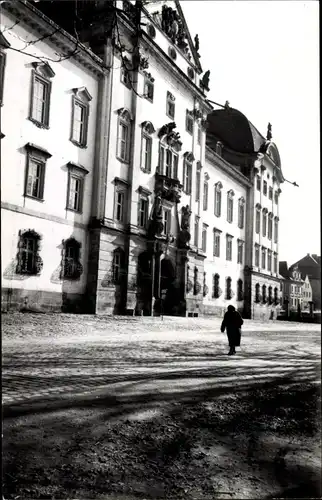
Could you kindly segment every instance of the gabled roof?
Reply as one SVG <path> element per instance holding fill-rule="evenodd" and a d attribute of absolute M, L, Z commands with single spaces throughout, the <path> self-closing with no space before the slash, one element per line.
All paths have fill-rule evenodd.
<path fill-rule="evenodd" d="M 307 255 L 292 265 L 291 268 L 293 268 L 297 265 L 302 275 L 308 275 L 309 279 L 317 279 L 321 280 L 321 272 L 320 257 L 315 254 L 314 255 L 308 254 Z"/>
<path fill-rule="evenodd" d="M 280 274 L 285 278 L 289 279 L 290 277 L 290 273 L 288 269 L 287 262 L 288 261 L 280 261 L 279 264 L 279 274 Z"/>

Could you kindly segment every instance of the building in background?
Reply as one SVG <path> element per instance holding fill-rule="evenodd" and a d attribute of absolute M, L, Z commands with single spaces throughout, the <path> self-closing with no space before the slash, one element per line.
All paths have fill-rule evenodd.
<path fill-rule="evenodd" d="M 307 255 L 289 267 L 291 268 L 298 267 L 303 277 L 308 277 L 312 291 L 312 298 L 314 309 L 317 311 L 321 311 L 321 257 L 315 254 L 307 254 Z"/>
<path fill-rule="evenodd" d="M 4 90 L 2 156 L 10 159 L 3 167 L 3 229 L 4 309 L 33 305 L 54 310 L 78 310 L 94 313 L 126 313 L 194 315 L 203 314 L 221 314 L 231 302 L 247 317 L 265 319 L 277 317 L 280 300 L 280 276 L 278 272 L 278 233 L 280 185 L 283 181 L 280 158 L 269 127 L 265 139 L 242 113 L 227 105 L 222 109 L 213 109 L 208 100 L 209 72 L 201 69 L 198 36 L 192 41 L 179 1 L 143 2 L 118 1 L 114 2 L 77 0 L 58 3 L 49 1 L 4 3 L 2 23 L 6 38 L 1 44 L 7 63 L 4 67 Z M 17 110 L 8 107 L 14 93 L 19 96 Z M 36 58 L 27 57 L 25 47 L 31 46 Z M 15 48 L 21 42 L 21 52 L 10 51 L 9 43 Z M 57 60 L 56 52 L 66 55 Z"/>
<path fill-rule="evenodd" d="M 279 271 L 281 275 L 284 278 L 283 283 L 283 303 L 284 309 L 288 312 L 295 312 L 303 309 L 303 297 L 304 281 L 302 278 L 300 270 L 297 266 L 293 266 L 288 268 L 286 260 L 279 263 Z"/>
<path fill-rule="evenodd" d="M 302 307 L 304 311 L 310 311 L 310 306 L 312 302 L 313 297 L 312 288 L 309 277 L 306 275 L 305 279 L 303 280 L 302 293 Z"/>

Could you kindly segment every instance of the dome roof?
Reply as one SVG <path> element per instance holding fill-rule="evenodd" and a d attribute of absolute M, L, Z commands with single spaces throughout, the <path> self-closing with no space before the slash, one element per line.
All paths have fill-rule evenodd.
<path fill-rule="evenodd" d="M 231 149 L 237 152 L 246 154 L 259 152 L 266 140 L 259 132 L 253 124 L 239 111 L 233 108 L 226 107 L 223 109 L 215 110 L 210 113 L 207 118 L 208 124 L 207 134 L 214 136 L 221 141 Z"/>

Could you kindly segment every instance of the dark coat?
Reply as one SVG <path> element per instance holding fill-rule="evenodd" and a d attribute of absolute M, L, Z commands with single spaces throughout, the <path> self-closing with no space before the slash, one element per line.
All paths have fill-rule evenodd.
<path fill-rule="evenodd" d="M 221 332 L 224 332 L 226 328 L 229 344 L 232 347 L 236 346 L 240 346 L 241 334 L 241 327 L 243 323 L 243 320 L 241 316 L 238 311 L 230 311 L 225 313 L 223 321 L 221 327 Z"/>

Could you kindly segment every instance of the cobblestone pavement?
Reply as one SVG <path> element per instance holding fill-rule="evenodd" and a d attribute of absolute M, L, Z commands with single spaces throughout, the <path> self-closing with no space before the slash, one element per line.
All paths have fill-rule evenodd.
<path fill-rule="evenodd" d="M 142 401 L 151 401 L 156 394 L 162 394 L 165 400 L 168 394 L 183 394 L 188 386 L 190 395 L 201 389 L 213 387 L 228 391 L 233 388 L 241 389 L 268 381 L 320 381 L 320 325 L 272 322 L 267 324 L 251 321 L 245 321 L 242 338 L 242 345 L 235 356 L 227 357 L 227 336 L 220 332 L 221 319 L 187 318 L 141 318 L 30 314 L 2 314 L 2 387 L 4 414 L 8 408 L 43 404 L 47 406 L 62 399 L 99 397 L 103 394 L 119 399 L 130 400 L 134 396 L 142 395 Z"/>

